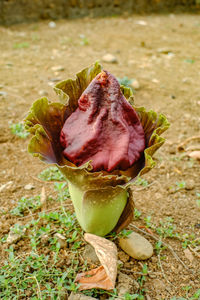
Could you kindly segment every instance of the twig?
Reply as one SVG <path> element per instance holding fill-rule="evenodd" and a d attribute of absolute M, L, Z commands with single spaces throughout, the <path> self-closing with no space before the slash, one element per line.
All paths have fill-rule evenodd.
<path fill-rule="evenodd" d="M 193 140 L 197 140 L 195 139 L 199 140 L 198 139 L 200 140 L 200 136 L 193 136 L 189 138 L 188 138 L 183 142 L 178 145 L 177 147 L 178 151 L 184 151 L 185 150 L 184 147 L 186 144 Z"/>
<path fill-rule="evenodd" d="M 174 287 L 176 286 L 174 285 L 170 282 L 165 274 L 164 269 L 163 269 L 160 257 L 160 253 L 158 253 L 158 260 L 159 264 L 163 277 L 167 282 L 169 284 L 173 286 Z"/>
<path fill-rule="evenodd" d="M 42 296 L 40 286 L 38 281 L 36 277 L 37 276 L 33 276 L 34 280 L 35 279 L 38 289 L 38 293 L 37 291 L 38 297 L 39 299 L 42 300 Z"/>
<path fill-rule="evenodd" d="M 176 258 L 176 260 L 180 262 L 184 267 L 186 269 L 190 272 L 194 274 L 194 271 L 188 268 L 185 264 L 179 257 L 176 253 L 171 246 L 162 241 L 162 244 L 170 250 L 175 258 Z M 143 230 L 132 224 L 130 224 L 130 226 L 142 233 L 152 238 L 157 241 L 160 241 L 160 239 L 154 235 L 152 235 Z"/>

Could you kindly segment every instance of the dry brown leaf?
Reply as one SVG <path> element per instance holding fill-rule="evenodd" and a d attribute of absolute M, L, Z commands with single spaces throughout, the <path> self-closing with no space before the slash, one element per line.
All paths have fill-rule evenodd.
<path fill-rule="evenodd" d="M 189 153 L 188 152 L 188 156 L 191 158 L 198 160 L 200 160 L 200 151 L 193 151 Z"/>
<path fill-rule="evenodd" d="M 103 289 L 108 290 L 114 289 L 117 273 L 117 249 L 116 245 L 112 242 L 104 238 L 88 233 L 84 235 L 85 240 L 93 246 L 98 257 L 102 265 L 101 266 L 90 271 L 78 274 L 75 281 L 81 284 L 80 285 L 79 290 L 82 290 L 94 288 L 99 288 Z"/>

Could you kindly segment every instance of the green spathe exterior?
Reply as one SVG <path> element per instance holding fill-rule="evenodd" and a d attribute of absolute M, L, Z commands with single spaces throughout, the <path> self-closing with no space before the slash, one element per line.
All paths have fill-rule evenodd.
<path fill-rule="evenodd" d="M 42 98 L 35 101 L 25 121 L 26 128 L 33 136 L 29 144 L 28 151 L 35 156 L 48 163 L 57 165 L 68 181 L 70 194 L 75 210 L 77 218 L 81 226 L 86 231 L 98 235 L 103 236 L 113 230 L 118 231 L 127 226 L 132 219 L 133 213 L 133 201 L 131 195 L 130 185 L 137 177 L 147 172 L 156 165 L 152 157 L 155 152 L 165 141 L 160 135 L 169 127 L 169 123 L 164 115 L 158 115 L 153 111 L 148 112 L 142 107 L 139 108 L 133 105 L 133 97 L 131 89 L 121 86 L 121 89 L 125 97 L 135 109 L 139 117 L 145 133 L 146 148 L 142 157 L 130 168 L 125 171 L 115 170 L 110 173 L 103 171 L 97 172 L 93 172 L 90 162 L 78 167 L 66 159 L 62 153 L 62 148 L 59 141 L 60 133 L 66 119 L 78 107 L 78 99 L 91 81 L 103 69 L 99 63 L 95 63 L 94 65 L 79 72 L 74 80 L 70 79 L 58 83 L 55 87 L 55 91 L 60 97 L 61 103 L 55 102 L 50 103 L 46 97 Z"/>

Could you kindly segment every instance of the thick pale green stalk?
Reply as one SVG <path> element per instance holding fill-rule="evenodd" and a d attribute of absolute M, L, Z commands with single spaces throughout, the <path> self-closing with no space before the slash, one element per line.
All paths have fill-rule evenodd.
<path fill-rule="evenodd" d="M 114 229 L 126 205 L 128 196 L 127 190 L 120 186 L 112 187 L 107 187 L 102 189 L 96 190 L 89 190 L 85 191 L 81 189 L 78 185 L 75 185 L 68 181 L 70 195 L 74 206 L 77 218 L 81 226 L 85 231 L 96 235 L 103 236 L 107 234 Z"/>

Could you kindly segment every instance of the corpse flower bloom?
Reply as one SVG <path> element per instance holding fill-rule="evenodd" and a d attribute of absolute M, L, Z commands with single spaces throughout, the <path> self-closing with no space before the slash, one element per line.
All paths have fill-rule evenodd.
<path fill-rule="evenodd" d="M 113 230 L 118 232 L 129 224 L 133 217 L 133 210 L 134 206 L 130 187 L 134 180 L 154 167 L 155 163 L 152 158 L 155 151 L 164 143 L 164 139 L 159 135 L 170 126 L 164 115 L 158 115 L 153 111 L 146 112 L 143 106 L 139 108 L 133 105 L 133 97 L 131 89 L 120 85 L 113 75 L 103 70 L 99 62 L 94 65 L 79 72 L 74 80 L 70 79 L 59 83 L 55 86 L 55 91 L 60 97 L 61 103 L 56 102 L 52 103 L 45 97 L 35 101 L 25 121 L 26 129 L 33 135 L 28 148 L 29 152 L 46 162 L 57 165 L 68 181 L 69 191 L 75 210 L 77 218 L 82 228 L 87 232 L 102 236 Z"/>

